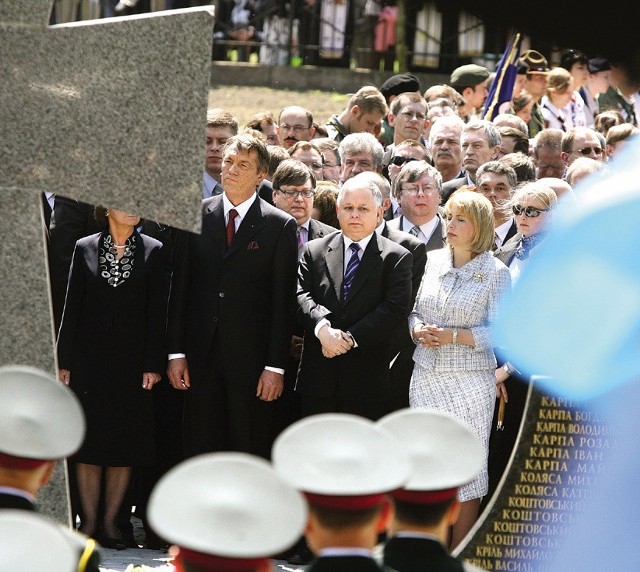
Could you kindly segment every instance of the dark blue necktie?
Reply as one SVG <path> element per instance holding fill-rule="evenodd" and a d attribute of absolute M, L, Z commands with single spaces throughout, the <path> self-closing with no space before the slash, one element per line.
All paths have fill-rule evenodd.
<path fill-rule="evenodd" d="M 347 265 L 342 286 L 342 299 L 346 300 L 353 282 L 354 277 L 360 262 L 358 253 L 360 249 L 360 245 L 354 242 L 350 245 L 351 255 Z"/>

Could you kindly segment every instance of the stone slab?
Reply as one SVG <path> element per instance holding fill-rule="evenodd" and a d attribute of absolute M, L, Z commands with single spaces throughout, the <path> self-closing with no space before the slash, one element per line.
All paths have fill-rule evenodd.
<path fill-rule="evenodd" d="M 163 223 L 196 231 L 200 229 L 200 207 L 202 176 L 213 20 L 211 6 L 135 16 L 86 21 L 47 27 L 0 20 L 0 76 L 3 82 L 0 95 L 0 188 L 13 187 L 38 191 L 47 190 L 92 204 L 101 204 L 133 212 Z M 31 8 L 33 3 L 23 0 L 14 4 Z"/>
<path fill-rule="evenodd" d="M 151 15 L 98 20 L 47 27 L 52 0 L 0 0 L 0 79 L 0 190 L 4 212 L 0 229 L 0 364 L 27 364 L 55 374 L 56 366 L 40 195 L 45 189 L 92 204 L 101 204 L 137 213 L 143 217 L 190 230 L 199 231 L 202 173 L 214 9 L 207 7 L 161 12 Z M 65 463 L 59 463 L 51 483 L 41 491 L 38 500 L 41 510 L 61 522 L 70 523 Z"/>

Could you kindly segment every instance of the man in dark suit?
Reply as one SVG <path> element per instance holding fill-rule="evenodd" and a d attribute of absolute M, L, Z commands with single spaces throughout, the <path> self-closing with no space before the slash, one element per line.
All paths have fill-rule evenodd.
<path fill-rule="evenodd" d="M 414 364 L 412 355 L 415 347 L 405 319 L 389 336 L 390 387 L 389 412 L 409 406 L 409 387 Z M 383 218 L 376 229 L 376 233 L 404 247 L 411 252 L 413 257 L 412 272 L 412 294 L 407 317 L 413 306 L 414 301 L 423 276 L 426 262 L 427 251 L 424 243 L 410 233 L 394 229 Z M 370 181 L 377 185 L 383 197 L 383 209 L 389 205 L 390 187 L 389 181 L 380 174 L 372 172 L 365 172 L 353 177 L 359 181 Z"/>
<path fill-rule="evenodd" d="M 93 206 L 48 192 L 44 192 L 42 196 L 47 242 L 47 248 L 51 294 L 55 331 L 57 336 L 63 312 L 70 266 L 75 244 L 77 240 L 101 230 L 93 214 Z"/>
<path fill-rule="evenodd" d="M 338 231 L 335 228 L 311 218 L 316 182 L 315 176 L 309 167 L 297 159 L 287 159 L 282 162 L 275 171 L 273 179 L 273 199 L 275 206 L 294 217 L 297 225 L 298 255 L 302 254 L 304 244 L 310 241 Z M 295 394 L 295 384 L 302 347 L 304 331 L 302 325 L 296 321 L 292 338 L 288 365 L 285 371 L 285 385 L 283 394 L 276 405 L 277 419 L 274 429 L 275 436 L 299 417 L 299 396 Z"/>
<path fill-rule="evenodd" d="M 442 181 L 441 175 L 437 169 L 425 161 L 414 161 L 405 166 L 394 182 L 393 191 L 401 207 L 403 215 L 387 222 L 389 228 L 410 233 L 424 243 L 427 251 L 438 249 L 443 247 L 445 243 L 446 233 L 445 225 L 440 212 Z"/>
<path fill-rule="evenodd" d="M 411 298 L 411 278 L 412 254 L 404 248 L 374 232 L 382 215 L 382 195 L 375 184 L 348 180 L 342 187 L 336 204 L 341 231 L 306 244 L 300 263 L 297 300 L 297 314 L 304 325 L 305 337 L 296 389 L 301 394 L 302 416 L 325 412 L 346 412 L 374 419 L 378 418 L 387 411 L 390 385 L 388 347 L 389 333 L 406 320 Z"/>
<path fill-rule="evenodd" d="M 85 435 L 85 420 L 81 405 L 73 393 L 55 378 L 37 369 L 24 366 L 0 366 L 0 512 L 4 509 L 33 512 L 37 511 L 36 498 L 40 490 L 49 482 L 58 460 L 74 454 L 81 445 Z M 66 539 L 77 555 L 76 560 L 86 565 L 77 569 L 91 572 L 99 572 L 100 557 L 95 541 L 66 527 L 59 527 Z M 34 546 L 35 551 L 42 547 Z"/>
<path fill-rule="evenodd" d="M 220 450 L 244 451 L 268 458 L 270 454 L 274 401 L 282 394 L 284 372 L 287 364 L 292 331 L 290 306 L 294 295 L 297 254 L 295 219 L 266 203 L 256 195 L 256 189 L 267 172 L 269 157 L 265 144 L 248 134 L 241 134 L 230 139 L 225 146 L 222 167 L 224 193 L 205 201 L 201 234 L 183 233 L 177 238 L 167 334 L 169 355 L 168 376 L 173 387 L 185 391 L 184 420 L 185 454 L 189 456 Z"/>
<path fill-rule="evenodd" d="M 505 206 L 511 197 L 517 184 L 517 176 L 515 170 L 510 166 L 498 161 L 489 161 L 479 167 L 476 174 L 477 189 L 490 200 L 493 208 L 495 236 L 494 250 L 502 246 L 517 233 L 517 226 L 510 210 Z"/>

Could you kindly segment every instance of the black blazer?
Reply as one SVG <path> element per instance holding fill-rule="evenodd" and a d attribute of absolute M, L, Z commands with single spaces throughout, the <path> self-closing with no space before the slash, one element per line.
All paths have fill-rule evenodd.
<path fill-rule="evenodd" d="M 336 228 L 315 219 L 310 219 L 309 224 L 309 232 L 308 241 L 323 237 L 338 231 Z"/>
<path fill-rule="evenodd" d="M 296 219 L 257 197 L 239 226 L 230 249 L 226 245 L 223 194 L 203 200 L 204 213 L 201 234 L 181 232 L 176 236 L 172 290 L 170 296 L 167 336 L 168 353 L 185 353 L 190 367 L 195 364 L 202 367 L 211 350 L 214 334 L 219 333 L 223 353 L 229 365 L 259 373 L 256 377 L 245 381 L 255 387 L 260 372 L 267 366 L 286 368 L 292 331 L 290 307 L 294 298 L 297 261 Z"/>
<path fill-rule="evenodd" d="M 64 305 L 71 262 L 75 245 L 77 240 L 101 230 L 93 215 L 93 206 L 71 199 L 56 195 L 54 201 L 54 207 L 46 233 L 50 284 L 55 330 L 57 334 L 61 321 Z M 43 202 L 47 202 L 43 192 Z"/>
<path fill-rule="evenodd" d="M 444 205 L 452 194 L 461 187 L 469 183 L 468 182 L 466 175 L 465 176 L 459 177 L 443 183 L 442 190 L 442 204 Z"/>
<path fill-rule="evenodd" d="M 347 299 L 343 301 L 341 296 L 344 268 L 344 245 L 342 232 L 338 232 L 306 244 L 300 261 L 297 297 L 297 315 L 304 325 L 305 339 L 296 388 L 304 395 L 317 395 L 326 399 L 336 395 L 338 390 L 351 399 L 380 400 L 388 394 L 389 376 L 388 341 L 390 332 L 406 320 L 411 300 L 412 280 L 412 255 L 406 248 L 374 233 L 364 252 Z M 324 318 L 328 319 L 333 327 L 348 331 L 352 334 L 358 346 L 345 354 L 329 360 L 323 356 L 320 342 L 314 333 L 315 326 Z"/>
<path fill-rule="evenodd" d="M 436 540 L 422 538 L 400 537 L 392 537 L 386 543 L 384 549 L 384 564 L 389 567 L 399 572 L 422 572 L 426 571 L 441 572 L 463 572 L 464 568 L 462 562 L 451 556 L 444 546 Z"/>
<path fill-rule="evenodd" d="M 307 569 L 306 567 L 306 572 L 381 572 L 384 570 L 374 559 L 363 556 L 329 556 L 325 557 L 320 557 L 313 561 Z"/>
<path fill-rule="evenodd" d="M 164 338 L 167 300 L 166 264 L 161 242 L 135 231 L 137 244 L 130 278 L 116 288 L 108 285 L 100 275 L 99 249 L 104 233 L 97 233 L 79 240 L 74 251 L 64 312 L 57 345 L 59 367 L 74 371 L 74 387 L 81 378 L 87 383 L 101 375 L 108 377 L 117 373 L 123 377 L 137 377 L 144 372 L 163 373 L 166 361 Z M 122 360 L 111 360 L 109 368 L 103 368 L 92 360 L 99 359 L 100 348 L 110 348 L 116 355 L 128 357 Z"/>

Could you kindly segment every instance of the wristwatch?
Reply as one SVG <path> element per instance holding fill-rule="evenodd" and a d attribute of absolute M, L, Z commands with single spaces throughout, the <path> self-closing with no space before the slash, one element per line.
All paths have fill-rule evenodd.
<path fill-rule="evenodd" d="M 515 370 L 512 365 L 508 362 L 505 362 L 502 367 L 502 368 L 509 376 L 513 374 Z"/>

